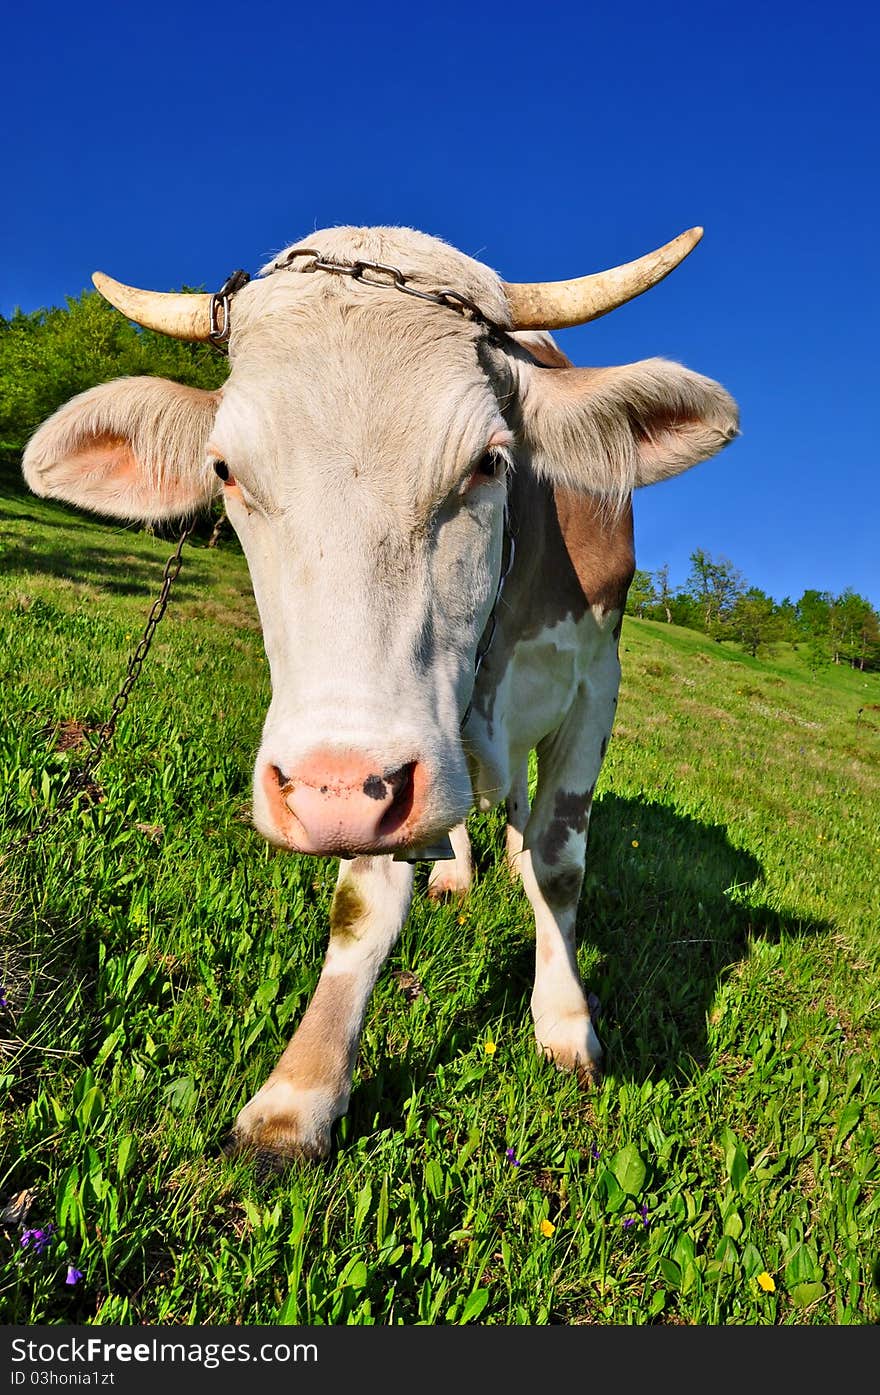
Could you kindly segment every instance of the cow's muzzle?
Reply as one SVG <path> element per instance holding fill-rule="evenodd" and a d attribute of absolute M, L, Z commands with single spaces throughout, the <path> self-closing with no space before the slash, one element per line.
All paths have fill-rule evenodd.
<path fill-rule="evenodd" d="M 267 762 L 259 776 L 263 801 L 258 827 L 269 839 L 296 852 L 332 856 L 394 852 L 409 845 L 421 824 L 430 782 L 425 766 L 416 759 L 390 770 L 376 768 L 375 762 L 357 752 L 317 751 L 291 769 Z"/>

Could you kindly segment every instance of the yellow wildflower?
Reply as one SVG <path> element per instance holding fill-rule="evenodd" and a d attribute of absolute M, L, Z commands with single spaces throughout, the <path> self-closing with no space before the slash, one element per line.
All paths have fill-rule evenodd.
<path fill-rule="evenodd" d="M 775 1292 L 776 1287 L 775 1282 L 771 1275 L 765 1270 L 757 1276 L 757 1282 L 760 1288 L 764 1292 L 771 1293 Z"/>
<path fill-rule="evenodd" d="M 540 1224 L 540 1231 L 546 1238 L 552 1236 L 555 1230 L 555 1226 L 549 1219 L 543 1218 Z"/>
<path fill-rule="evenodd" d="M 484 1050 L 487 1055 L 492 1056 L 496 1053 L 497 1045 L 495 1041 L 490 1039 L 484 1043 Z"/>

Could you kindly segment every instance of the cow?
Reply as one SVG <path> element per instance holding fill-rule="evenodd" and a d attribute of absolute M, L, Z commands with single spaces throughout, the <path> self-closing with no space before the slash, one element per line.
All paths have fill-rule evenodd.
<path fill-rule="evenodd" d="M 619 367 L 576 368 L 555 344 L 550 331 L 594 319 L 655 285 L 697 245 L 699 228 L 630 264 L 570 281 L 516 285 L 438 239 L 406 228 L 335 227 L 288 247 L 252 280 L 239 273 L 218 294 L 144 292 L 96 272 L 97 289 L 131 320 L 176 337 L 228 345 L 230 373 L 220 392 L 203 391 L 149 376 L 106 382 L 71 399 L 38 429 L 24 452 L 23 472 L 31 490 L 114 518 L 148 521 L 189 517 L 220 495 L 248 562 L 271 675 L 272 694 L 255 763 L 252 809 L 256 829 L 279 849 L 340 859 L 324 963 L 311 1003 L 276 1067 L 234 1120 L 234 1145 L 278 1164 L 327 1155 L 335 1121 L 346 1112 L 367 1001 L 411 907 L 415 860 L 433 859 L 431 895 L 465 894 L 473 877 L 466 814 L 507 802 L 507 860 L 535 911 L 536 947 L 532 1014 L 537 1048 L 559 1068 L 596 1079 L 602 1052 L 577 966 L 575 932 L 593 793 L 610 737 L 620 681 L 618 645 L 627 590 L 634 570 L 632 492 L 713 456 L 738 433 L 737 405 L 719 383 L 657 357 Z M 528 773 L 530 752 L 537 757 L 537 787 L 530 807 Z"/>

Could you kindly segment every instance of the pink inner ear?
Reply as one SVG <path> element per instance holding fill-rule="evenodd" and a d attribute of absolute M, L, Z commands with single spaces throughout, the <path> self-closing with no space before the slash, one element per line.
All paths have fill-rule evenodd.
<path fill-rule="evenodd" d="M 691 442 L 697 448 L 707 427 L 698 417 L 670 411 L 656 410 L 648 421 L 633 422 L 633 431 L 641 458 L 646 466 L 661 466 L 668 458 L 671 452 L 675 454 L 686 452 Z"/>
<path fill-rule="evenodd" d="M 135 516 L 147 515 L 156 517 L 188 511 L 195 502 L 191 485 L 174 478 L 166 478 L 159 489 L 147 480 L 127 438 L 109 433 L 75 443 L 56 466 L 54 483 L 58 494 L 96 510 Z"/>
<path fill-rule="evenodd" d="M 68 453 L 66 459 L 74 469 L 77 475 L 87 472 L 100 475 L 107 484 L 113 483 L 119 487 L 130 487 L 135 484 L 137 476 L 137 465 L 129 440 L 119 436 L 107 435 L 102 437 L 92 437 Z"/>

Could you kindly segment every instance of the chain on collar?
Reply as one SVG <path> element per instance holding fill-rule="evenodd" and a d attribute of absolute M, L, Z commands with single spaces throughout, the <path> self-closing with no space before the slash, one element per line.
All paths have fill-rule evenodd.
<path fill-rule="evenodd" d="M 210 325 L 209 340 L 217 348 L 226 352 L 230 331 L 230 319 L 231 301 L 234 294 L 250 281 L 250 274 L 240 269 L 231 273 L 222 286 L 211 298 L 210 311 Z"/>
<path fill-rule="evenodd" d="M 325 259 L 316 249 L 296 248 L 281 261 L 275 263 L 273 270 L 296 270 L 307 273 L 318 271 L 347 277 L 366 285 L 391 288 L 413 297 L 448 308 L 484 326 L 496 335 L 507 335 L 509 327 L 492 320 L 473 300 L 451 288 L 442 288 L 432 292 L 416 288 L 399 268 L 386 264 L 358 259 L 348 264 Z M 251 279 L 247 273 L 239 269 L 230 276 L 212 298 L 210 307 L 211 325 L 210 340 L 218 349 L 225 350 L 229 340 L 231 300 L 235 293 Z M 297 266 L 297 259 L 310 259 L 309 263 Z"/>

